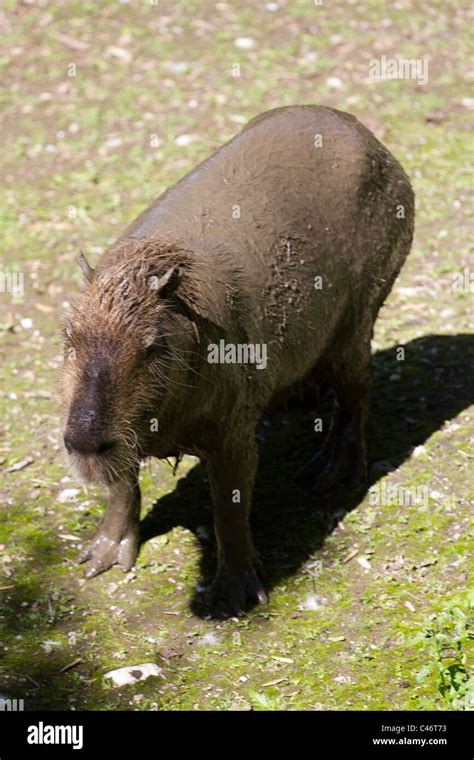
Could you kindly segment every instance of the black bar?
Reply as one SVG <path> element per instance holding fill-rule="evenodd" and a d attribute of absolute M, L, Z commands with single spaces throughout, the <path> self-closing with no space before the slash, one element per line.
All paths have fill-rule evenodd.
<path fill-rule="evenodd" d="M 383 758 L 388 757 L 472 759 L 472 714 L 459 712 L 198 712 L 0 712 L 0 760 L 16 760 L 25 756 L 43 758 L 94 757 L 103 752 L 106 759 L 135 758 L 137 752 L 147 758 L 173 755 L 182 756 L 183 752 L 253 752 L 261 748 L 268 755 L 273 746 L 277 751 L 314 758 L 366 756 Z M 48 744 L 49 738 L 71 743 Z M 28 743 L 32 741 L 43 739 L 43 744 Z M 57 733 L 55 727 L 65 727 Z"/>

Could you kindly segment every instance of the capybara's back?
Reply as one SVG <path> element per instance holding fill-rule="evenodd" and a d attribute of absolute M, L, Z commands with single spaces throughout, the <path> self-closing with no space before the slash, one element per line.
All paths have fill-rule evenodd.
<path fill-rule="evenodd" d="M 274 109 L 255 118 L 236 136 L 152 203 L 108 250 L 94 270 L 82 259 L 87 281 L 68 331 L 65 367 L 66 447 L 84 479 L 107 482 L 112 496 L 101 531 L 80 559 L 91 560 L 89 576 L 117 563 L 129 569 L 138 552 L 139 462 L 147 456 L 165 457 L 191 452 L 207 462 L 213 499 L 219 554 L 218 574 L 208 596 L 212 605 L 224 600 L 236 614 L 251 601 L 266 601 L 247 520 L 258 456 L 254 428 L 268 404 L 307 378 L 333 386 L 337 399 L 333 420 L 323 448 L 301 469 L 301 477 L 311 477 L 318 491 L 342 482 L 353 488 L 366 476 L 364 429 L 370 385 L 370 343 L 375 319 L 409 251 L 413 232 L 414 200 L 408 177 L 389 151 L 351 115 L 315 105 Z"/>
<path fill-rule="evenodd" d="M 214 276 L 228 278 L 230 273 L 236 284 L 233 317 L 241 323 L 245 338 L 252 342 L 265 341 L 272 356 L 270 371 L 278 369 L 277 385 L 287 385 L 308 371 L 315 356 L 335 350 L 337 333 L 369 330 L 410 248 L 413 231 L 414 201 L 410 183 L 403 169 L 386 148 L 354 116 L 329 108 L 309 105 L 278 108 L 257 116 L 236 136 L 150 205 L 131 225 L 120 240 L 168 234 L 181 238 L 184 246 L 212 262 Z"/>

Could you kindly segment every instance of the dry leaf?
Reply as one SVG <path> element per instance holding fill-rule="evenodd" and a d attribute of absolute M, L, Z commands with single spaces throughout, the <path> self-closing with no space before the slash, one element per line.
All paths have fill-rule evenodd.
<path fill-rule="evenodd" d="M 359 550 L 358 549 L 354 549 L 349 552 L 349 553 L 342 561 L 344 564 L 348 562 L 354 558 L 358 553 Z"/>
<path fill-rule="evenodd" d="M 16 472 L 21 470 L 28 466 L 29 464 L 33 463 L 34 459 L 30 456 L 28 456 L 5 470 L 6 473 Z"/>

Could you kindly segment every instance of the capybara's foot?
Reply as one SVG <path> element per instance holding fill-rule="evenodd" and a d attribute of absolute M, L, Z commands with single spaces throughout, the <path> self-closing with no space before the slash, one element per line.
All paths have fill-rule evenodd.
<path fill-rule="evenodd" d="M 316 475 L 313 482 L 313 491 L 320 493 L 324 493 L 330 490 L 342 482 L 351 490 L 355 490 L 366 480 L 366 472 L 365 455 L 363 450 L 355 451 L 348 445 L 342 445 L 335 455 L 326 461 L 324 465 Z"/>
<path fill-rule="evenodd" d="M 116 564 L 120 565 L 124 571 L 128 571 L 134 566 L 138 552 L 139 539 L 138 526 L 128 530 L 120 539 L 111 539 L 102 528 L 100 529 L 94 538 L 90 543 L 80 554 L 78 558 L 78 563 L 91 562 L 85 573 L 85 578 L 91 578 L 107 570 Z"/>
<path fill-rule="evenodd" d="M 298 476 L 305 480 L 311 479 L 313 483 L 313 489 L 321 493 L 331 490 L 336 484 L 350 476 L 351 468 L 353 464 L 347 454 L 346 448 L 341 444 L 333 448 L 326 447 L 321 450 L 298 471 Z"/>
<path fill-rule="evenodd" d="M 248 565 L 245 569 L 235 572 L 225 569 L 220 569 L 206 594 L 206 605 L 212 613 L 223 610 L 230 613 L 234 616 L 239 616 L 251 605 L 255 603 L 262 604 L 268 604 L 268 597 L 257 572 L 252 565 Z"/>
<path fill-rule="evenodd" d="M 332 431 L 329 439 L 321 450 L 307 463 L 299 470 L 298 475 L 304 479 L 312 478 L 314 491 L 320 493 L 327 492 L 343 481 L 352 489 L 356 489 L 366 478 L 366 461 L 365 448 L 362 436 L 354 428 L 354 421 L 353 419 L 337 432 Z"/>

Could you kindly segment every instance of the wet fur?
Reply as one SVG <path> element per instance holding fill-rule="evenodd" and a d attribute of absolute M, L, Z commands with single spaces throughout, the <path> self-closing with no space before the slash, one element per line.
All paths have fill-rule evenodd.
<path fill-rule="evenodd" d="M 364 474 L 364 428 L 370 382 L 370 345 L 375 319 L 409 251 L 413 234 L 414 198 L 407 175 L 383 145 L 353 117 L 329 108 L 297 106 L 270 111 L 251 121 L 243 131 L 150 205 L 104 255 L 92 274 L 85 266 L 86 282 L 76 302 L 65 345 L 63 406 L 68 427 L 77 433 L 93 407 L 95 423 L 86 429 L 93 435 L 116 439 L 118 446 L 101 457 L 71 457 L 82 478 L 114 486 L 119 480 L 136 495 L 139 462 L 150 455 L 160 458 L 190 453 L 208 462 L 220 556 L 215 593 L 231 600 L 236 609 L 248 598 L 262 598 L 248 524 L 248 513 L 257 461 L 255 426 L 266 409 L 301 382 L 328 383 L 336 389 L 341 412 L 328 437 L 326 469 L 339 478 L 352 468 L 353 483 Z M 222 339 L 229 343 L 265 343 L 268 347 L 268 366 L 263 372 L 250 365 L 207 363 L 207 346 Z M 158 292 L 149 287 L 150 278 L 166 278 L 174 267 L 179 269 L 179 284 Z M 319 154 L 312 142 L 316 133 L 322 133 L 324 149 Z M 240 510 L 229 501 L 236 488 L 243 497 Z M 316 291 L 313 280 L 316 275 L 323 277 L 324 289 Z M 158 419 L 159 432 L 150 430 L 150 419 Z M 138 499 L 124 496 L 136 512 Z M 237 204 L 242 213 L 237 221 L 231 214 Z M 403 219 L 395 212 L 402 205 Z"/>

